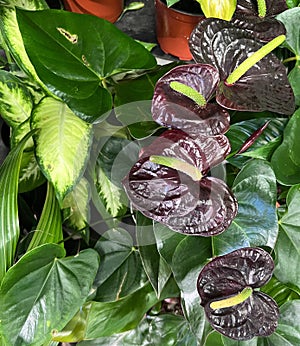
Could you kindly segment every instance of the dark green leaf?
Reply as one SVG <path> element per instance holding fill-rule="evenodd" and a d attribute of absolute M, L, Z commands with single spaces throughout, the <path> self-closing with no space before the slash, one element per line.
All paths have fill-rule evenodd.
<path fill-rule="evenodd" d="M 276 248 L 278 259 L 275 269 L 275 275 L 282 283 L 290 283 L 300 287 L 300 274 L 299 270 L 300 254 L 300 215 L 299 211 L 300 195 L 300 185 L 296 185 L 291 188 L 287 197 L 287 211 L 279 221 L 280 226 L 280 230 Z"/>
<path fill-rule="evenodd" d="M 111 94 L 101 84 L 103 80 L 122 72 L 133 70 L 149 69 L 156 66 L 155 58 L 141 45 L 120 31 L 112 24 L 96 16 L 82 15 L 65 11 L 50 10 L 31 12 L 17 10 L 17 17 L 24 44 L 29 57 L 33 64 L 39 77 L 45 84 L 49 90 L 66 101 L 71 108 L 83 119 L 91 121 L 108 111 L 111 106 Z"/>
<path fill-rule="evenodd" d="M 144 269 L 158 297 L 160 297 L 164 287 L 168 281 L 170 277 L 172 272 L 170 267 L 163 257 L 159 254 L 156 243 L 156 240 L 153 229 L 153 221 L 146 218 L 142 214 L 138 213 L 137 216 L 137 224 L 136 229 L 137 241 L 139 248 Z"/>
<path fill-rule="evenodd" d="M 292 87 L 293 91 L 295 95 L 295 101 L 296 105 L 300 106 L 300 62 L 298 61 L 297 61 L 294 68 L 291 71 L 288 76 L 289 81 Z"/>
<path fill-rule="evenodd" d="M 158 316 L 152 320 L 150 325 L 148 339 L 149 337 L 149 345 L 159 345 L 194 346 L 198 346 L 197 339 L 191 331 L 186 319 L 181 316 L 177 316 L 168 314 Z"/>
<path fill-rule="evenodd" d="M 23 256 L 7 273 L 3 281 L 0 292 L 1 309 L 0 316 L 4 337 L 11 345 L 34 346 L 39 346 L 45 342 L 51 340 L 51 331 L 54 329 L 61 330 L 74 315 L 86 299 L 90 291 L 98 266 L 98 255 L 94 250 L 88 249 L 81 252 L 76 256 L 63 258 L 65 254 L 64 249 L 57 245 L 51 244 L 46 244 L 32 250 Z"/>
<path fill-rule="evenodd" d="M 298 109 L 293 115 L 290 119 L 284 131 L 282 144 L 277 148 L 272 157 L 271 162 L 277 179 L 281 184 L 286 185 L 291 185 L 296 184 L 300 182 L 300 161 L 299 157 L 300 143 L 299 139 L 300 123 L 300 110 Z"/>
<path fill-rule="evenodd" d="M 277 303 L 280 306 L 286 302 L 292 300 L 296 299 L 300 299 L 300 289 L 297 289 L 291 285 L 287 285 L 282 283 L 277 279 L 273 276 L 271 280 L 266 285 L 261 288 L 261 291 L 267 294 L 273 298 Z"/>
<path fill-rule="evenodd" d="M 95 248 L 98 252 L 101 260 L 100 265 L 94 284 L 97 290 L 94 300 L 103 302 L 106 301 L 116 301 L 136 291 L 146 284 L 147 280 L 138 251 L 133 247 L 133 240 L 129 233 L 123 229 L 117 228 L 105 232 L 95 246 Z"/>
<path fill-rule="evenodd" d="M 269 160 L 274 150 L 279 144 L 280 137 L 282 134 L 285 126 L 287 122 L 287 118 L 265 118 L 260 118 L 243 121 L 231 125 L 229 130 L 226 134 L 230 141 L 232 150 L 232 154 L 239 150 L 247 139 L 259 128 L 267 121 L 271 120 L 269 125 L 261 135 L 243 155 L 231 156 L 228 160 L 230 163 L 240 168 L 250 159 L 247 157 L 254 157 Z"/>
<path fill-rule="evenodd" d="M 298 26 L 300 19 L 300 8 L 294 8 L 285 11 L 277 15 L 276 18 L 283 23 L 286 29 L 286 40 L 284 44 L 284 45 L 292 51 L 295 55 L 299 55 L 300 54 L 299 33 L 299 24 Z"/>
<path fill-rule="evenodd" d="M 213 238 L 213 245 L 214 255 L 221 255 L 232 251 L 241 247 L 256 246 L 267 246 L 274 248 L 277 239 L 278 229 L 276 210 L 277 187 L 274 173 L 268 162 L 260 160 L 252 160 L 246 164 L 237 176 L 234 182 L 232 190 L 238 201 L 239 209 L 236 217 L 227 231 L 220 235 Z"/>
<path fill-rule="evenodd" d="M 111 335 L 117 333 L 123 332 L 136 327 L 146 312 L 147 311 L 158 302 L 156 295 L 150 283 L 149 283 L 140 289 L 132 294 L 113 302 L 92 302 L 91 309 L 88 318 L 88 324 L 86 336 L 86 339 L 92 339 Z"/>
<path fill-rule="evenodd" d="M 173 269 L 175 279 L 181 291 L 182 303 L 184 314 L 190 325 L 192 331 L 197 337 L 199 341 L 205 339 L 208 324 L 205 319 L 204 311 L 200 304 L 200 299 L 197 290 L 197 279 L 200 271 L 205 264 L 212 256 L 211 249 L 211 242 L 210 238 L 197 237 L 193 236 L 188 236 L 179 243 L 174 253 L 172 263 L 172 271 Z"/>

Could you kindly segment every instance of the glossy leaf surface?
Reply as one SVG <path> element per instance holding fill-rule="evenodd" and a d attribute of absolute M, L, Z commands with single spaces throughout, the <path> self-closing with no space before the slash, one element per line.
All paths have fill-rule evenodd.
<path fill-rule="evenodd" d="M 285 68 L 274 54 L 269 54 L 263 58 L 246 72 L 238 81 L 231 85 L 226 82 L 227 77 L 250 55 L 261 48 L 261 44 L 254 40 L 251 34 L 242 29 L 237 28 L 233 25 L 224 21 L 211 19 L 210 22 L 201 22 L 191 35 L 190 42 L 191 50 L 195 60 L 199 63 L 205 63 L 214 65 L 219 70 L 221 82 L 218 87 L 216 99 L 219 104 L 226 108 L 237 110 L 256 111 L 261 111 L 268 110 L 283 114 L 292 114 L 295 108 L 293 92 L 289 84 Z M 264 78 L 260 77 L 264 74 Z"/>
<path fill-rule="evenodd" d="M 243 168 L 237 176 L 233 184 L 232 190 L 238 201 L 239 205 L 239 209 L 236 217 L 233 221 L 228 230 L 214 238 L 213 246 L 215 255 L 222 255 L 242 247 L 257 246 L 267 246 L 274 248 L 278 235 L 278 225 L 276 207 L 277 188 L 275 175 L 269 163 L 261 160 L 250 160 Z"/>
<path fill-rule="evenodd" d="M 276 277 L 283 283 L 290 283 L 300 288 L 300 274 L 298 266 L 300 259 L 300 243 L 299 239 L 300 225 L 299 204 L 300 200 L 300 184 L 292 186 L 287 196 L 287 210 L 280 220 L 279 222 L 280 226 L 279 238 L 276 245 L 276 249 L 278 254 L 278 259 L 280 259 L 276 264 L 275 273 Z M 288 267 L 288 270 L 284 269 Z"/>
<path fill-rule="evenodd" d="M 98 266 L 98 255 L 94 250 L 88 249 L 73 257 L 65 257 L 65 250 L 56 244 L 46 244 L 32 250 L 22 257 L 7 273 L 1 287 L 0 294 L 1 307 L 0 314 L 5 338 L 13 345 L 39 345 L 51 340 L 51 330 L 56 329 L 61 330 L 68 321 L 72 318 L 89 294 Z"/>
<path fill-rule="evenodd" d="M 31 12 L 17 10 L 17 16 L 20 29 L 27 53 L 35 68 L 39 77 L 45 84 L 49 90 L 62 99 L 82 118 L 87 121 L 92 122 L 111 108 L 112 104 L 111 95 L 101 84 L 102 80 L 118 73 L 130 70 L 148 69 L 156 66 L 155 58 L 141 45 L 121 32 L 112 24 L 98 17 L 78 14 L 65 11 L 50 10 Z"/>
<path fill-rule="evenodd" d="M 174 157 L 198 168 L 204 175 L 213 166 L 220 162 L 225 158 L 227 150 L 231 150 L 224 136 L 212 137 L 205 137 L 197 140 L 193 140 L 183 132 L 176 130 L 171 130 L 166 132 L 148 147 L 142 150 L 140 159 L 133 167 L 123 181 L 123 185 L 130 200 L 135 208 L 141 211 L 144 215 L 167 225 L 174 230 L 184 233 L 202 235 L 207 236 L 220 233 L 228 227 L 237 212 L 237 205 L 234 197 L 224 182 L 217 178 L 211 177 L 203 177 L 198 183 L 185 174 L 171 168 L 154 163 L 149 160 L 149 155 L 162 155 L 166 157 Z"/>
<path fill-rule="evenodd" d="M 274 264 L 270 255 L 262 249 L 256 248 L 242 248 L 226 255 L 215 258 L 202 269 L 199 275 L 197 285 L 199 294 L 201 298 L 201 305 L 204 306 L 206 315 L 209 321 L 214 328 L 221 333 L 231 338 L 239 340 L 248 340 L 255 336 L 266 336 L 272 334 L 276 328 L 279 315 L 279 311 L 276 302 L 265 294 L 257 291 L 253 291 L 249 298 L 238 304 L 228 307 L 217 308 L 213 309 L 210 304 L 219 300 L 227 298 L 235 295 L 242 291 L 245 287 L 258 288 L 267 283 L 271 278 L 274 268 Z"/>
<path fill-rule="evenodd" d="M 147 279 L 143 269 L 141 259 L 139 254 L 133 246 L 133 240 L 128 232 L 120 228 L 116 228 L 105 232 L 95 246 L 96 249 L 100 256 L 100 266 L 95 280 L 94 285 L 97 290 L 94 300 L 103 302 L 108 301 L 116 301 L 136 291 L 145 285 Z"/>
<path fill-rule="evenodd" d="M 176 81 L 192 88 L 203 96 L 207 103 L 213 97 L 219 82 L 219 76 L 218 72 L 213 66 L 202 64 L 189 64 L 191 65 L 180 66 L 176 67 L 166 74 L 158 81 L 156 85 L 152 102 L 152 115 L 154 120 L 160 124 L 168 127 L 180 129 L 186 132 L 190 135 L 215 135 L 226 132 L 229 127 L 229 115 L 226 111 L 216 104 L 208 103 L 204 106 L 201 106 L 183 94 L 171 88 L 170 83 Z"/>
<path fill-rule="evenodd" d="M 300 110 L 297 110 L 290 119 L 284 131 L 283 137 L 283 141 L 273 154 L 271 161 L 277 179 L 281 184 L 286 185 L 291 185 L 296 184 L 300 182 L 300 162 L 298 154 L 300 146 L 299 141 L 300 117 Z"/>

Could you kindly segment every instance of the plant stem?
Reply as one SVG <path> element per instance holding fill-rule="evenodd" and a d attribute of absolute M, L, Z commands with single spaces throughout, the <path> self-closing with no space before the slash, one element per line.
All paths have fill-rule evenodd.
<path fill-rule="evenodd" d="M 184 173 L 189 176 L 195 181 L 200 181 L 202 177 L 202 174 L 198 168 L 182 160 L 176 158 L 163 156 L 156 155 L 152 155 L 149 159 L 151 162 L 171 168 L 175 169 Z"/>
<path fill-rule="evenodd" d="M 207 103 L 206 100 L 203 95 L 193 88 L 183 83 L 175 81 L 172 81 L 170 84 L 171 89 L 180 93 L 189 98 L 202 107 L 205 107 Z"/>
<path fill-rule="evenodd" d="M 248 299 L 252 294 L 253 290 L 251 287 L 245 287 L 241 292 L 234 296 L 220 300 L 216 301 L 210 303 L 210 307 L 215 310 L 218 309 L 231 307 L 241 303 Z"/>
<path fill-rule="evenodd" d="M 285 41 L 286 38 L 285 35 L 280 35 L 272 40 L 255 52 L 245 60 L 227 77 L 226 84 L 232 85 L 233 84 L 237 81 L 253 66 L 273 50 Z"/>
<path fill-rule="evenodd" d="M 258 8 L 258 14 L 260 18 L 264 18 L 266 15 L 266 1 L 264 0 L 257 0 Z"/>

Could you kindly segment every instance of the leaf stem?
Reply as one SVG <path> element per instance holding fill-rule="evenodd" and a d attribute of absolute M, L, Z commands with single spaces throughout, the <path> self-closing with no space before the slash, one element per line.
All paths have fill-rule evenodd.
<path fill-rule="evenodd" d="M 202 107 L 205 107 L 207 103 L 205 98 L 203 95 L 193 88 L 183 83 L 176 81 L 172 81 L 170 84 L 171 89 L 180 93 L 189 98 Z"/>
<path fill-rule="evenodd" d="M 151 162 L 171 168 L 182 172 L 189 176 L 195 181 L 200 181 L 202 178 L 202 174 L 198 168 L 180 159 L 175 158 L 173 157 L 169 157 L 156 155 L 152 155 L 149 159 Z"/>
<path fill-rule="evenodd" d="M 258 14 L 260 18 L 264 18 L 266 15 L 266 1 L 264 0 L 257 0 L 258 8 Z"/>
<path fill-rule="evenodd" d="M 280 35 L 275 38 L 262 47 L 251 55 L 238 66 L 228 77 L 226 81 L 226 84 L 231 85 L 235 83 L 237 81 L 253 66 L 273 50 L 285 41 L 286 38 L 285 35 Z"/>
<path fill-rule="evenodd" d="M 251 287 L 245 287 L 241 292 L 234 296 L 220 300 L 214 301 L 210 303 L 210 308 L 215 310 L 218 309 L 231 307 L 239 304 L 243 302 L 249 298 L 252 294 L 253 290 Z"/>

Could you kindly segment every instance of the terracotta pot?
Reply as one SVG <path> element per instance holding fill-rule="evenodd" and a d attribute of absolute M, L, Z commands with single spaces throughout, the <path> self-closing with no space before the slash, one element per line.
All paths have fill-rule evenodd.
<path fill-rule="evenodd" d="M 66 9 L 73 12 L 91 14 L 107 20 L 111 22 L 115 22 L 118 18 L 122 12 L 124 7 L 124 0 L 63 0 L 65 8 Z"/>
<path fill-rule="evenodd" d="M 190 52 L 188 42 L 191 32 L 198 23 L 205 18 L 204 15 L 197 15 L 184 12 L 169 8 L 160 0 L 155 0 L 156 20 L 156 36 L 161 49 L 166 53 L 176 56 L 181 60 L 191 60 L 192 56 Z"/>

